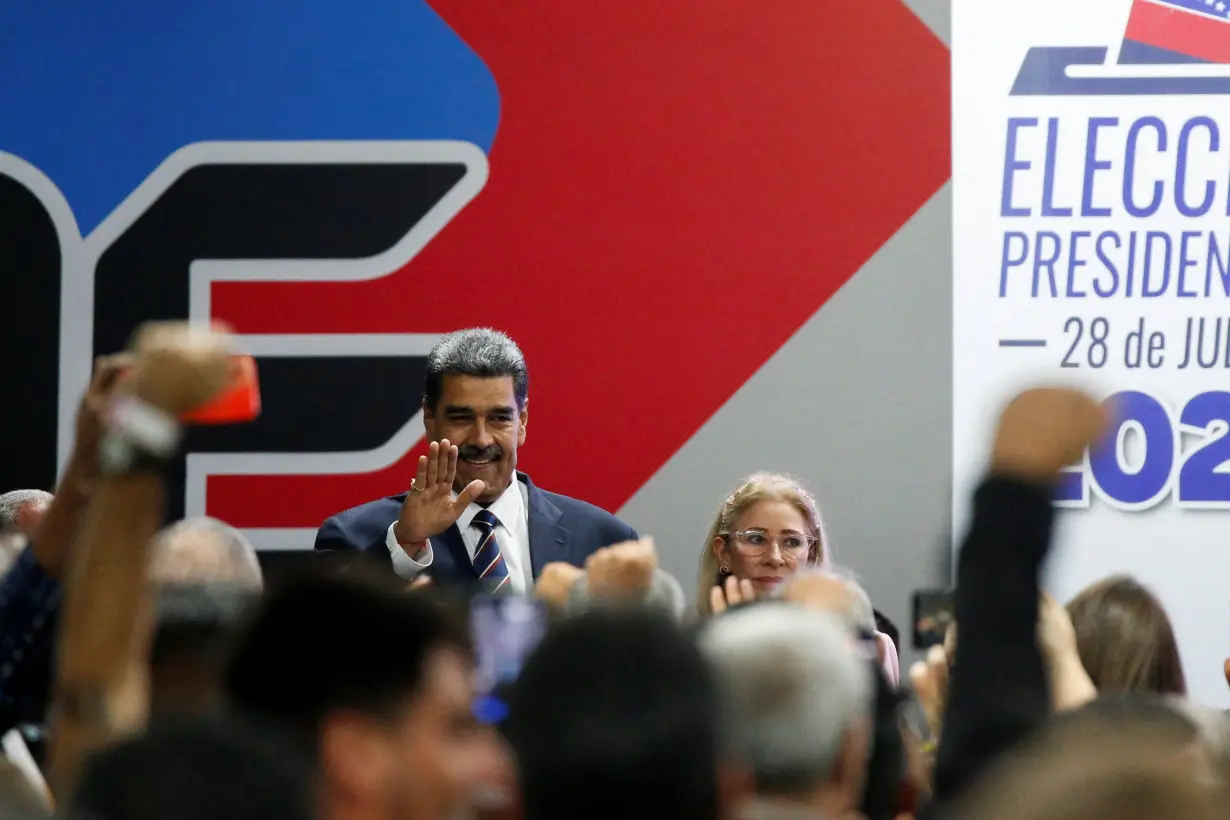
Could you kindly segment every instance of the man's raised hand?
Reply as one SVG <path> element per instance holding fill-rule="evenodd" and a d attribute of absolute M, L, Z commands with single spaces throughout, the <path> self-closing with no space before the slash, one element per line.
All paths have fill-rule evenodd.
<path fill-rule="evenodd" d="M 394 529 L 395 536 L 402 545 L 417 545 L 444 531 L 454 524 L 468 505 L 474 502 L 485 489 L 485 483 L 477 479 L 468 485 L 454 498 L 452 494 L 458 459 L 458 448 L 446 439 L 430 444 L 428 454 L 419 458 L 415 477 L 402 507 Z"/>

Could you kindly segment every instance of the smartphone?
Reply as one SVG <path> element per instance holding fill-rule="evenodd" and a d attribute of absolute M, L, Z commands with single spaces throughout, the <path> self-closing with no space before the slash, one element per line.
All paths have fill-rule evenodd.
<path fill-rule="evenodd" d="M 955 622 L 955 598 L 953 589 L 932 589 L 930 590 L 917 590 L 912 594 L 913 608 L 913 647 L 917 650 L 924 650 L 936 645 L 943 645 L 949 627 Z"/>
<path fill-rule="evenodd" d="M 514 596 L 501 597 L 477 596 L 471 600 L 470 627 L 475 650 L 477 668 L 475 677 L 476 695 L 475 713 L 483 723 L 500 724 L 507 715 L 506 696 L 508 689 L 516 680 L 526 660 L 541 640 L 546 631 L 547 615 L 545 608 L 533 599 Z"/>

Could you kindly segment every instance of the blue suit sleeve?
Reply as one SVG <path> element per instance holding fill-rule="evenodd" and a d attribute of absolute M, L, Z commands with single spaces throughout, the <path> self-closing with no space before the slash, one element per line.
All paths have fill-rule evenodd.
<path fill-rule="evenodd" d="M 383 523 L 380 515 L 363 515 L 358 513 L 365 508 L 354 508 L 330 517 L 322 524 L 317 533 L 313 550 L 318 553 L 347 554 L 372 560 L 378 565 L 392 568 L 392 558 L 384 537 L 390 523 Z"/>
<path fill-rule="evenodd" d="M 314 551 L 352 550 L 356 548 L 341 523 L 340 516 L 335 515 L 325 520 L 318 530 L 314 544 Z"/>
<path fill-rule="evenodd" d="M 40 723 L 44 721 L 51 687 L 52 657 L 62 590 L 58 581 L 46 574 L 35 558 L 32 550 L 28 546 L 0 580 L 0 735 L 22 723 Z"/>

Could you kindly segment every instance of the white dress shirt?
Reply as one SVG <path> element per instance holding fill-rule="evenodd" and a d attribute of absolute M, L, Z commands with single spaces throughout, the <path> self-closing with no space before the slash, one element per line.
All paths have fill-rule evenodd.
<path fill-rule="evenodd" d="M 525 483 L 515 478 L 508 488 L 487 508 L 500 522 L 495 532 L 510 578 L 510 584 L 515 594 L 528 594 L 533 588 L 534 583 L 528 532 L 528 491 Z M 402 578 L 412 579 L 432 565 L 434 553 L 430 540 L 418 561 L 409 556 L 398 542 L 394 534 L 395 521 L 386 532 L 386 544 L 391 554 L 394 571 Z M 470 559 L 474 558 L 482 533 L 478 528 L 471 525 L 481 506 L 472 502 L 462 513 L 457 522 Z"/>

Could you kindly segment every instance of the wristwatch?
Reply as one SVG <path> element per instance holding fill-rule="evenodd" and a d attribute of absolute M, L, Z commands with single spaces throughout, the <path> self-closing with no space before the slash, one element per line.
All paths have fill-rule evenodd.
<path fill-rule="evenodd" d="M 132 396 L 120 396 L 105 409 L 105 431 L 100 441 L 99 460 L 102 475 L 112 476 L 141 472 L 163 473 L 170 459 L 175 455 L 182 437 L 182 428 L 174 417 L 158 408 Z"/>
<path fill-rule="evenodd" d="M 159 457 L 137 446 L 130 441 L 113 433 L 105 433 L 101 439 L 99 453 L 99 465 L 101 474 L 109 477 L 139 473 L 150 473 L 163 474 L 170 459 Z"/>

